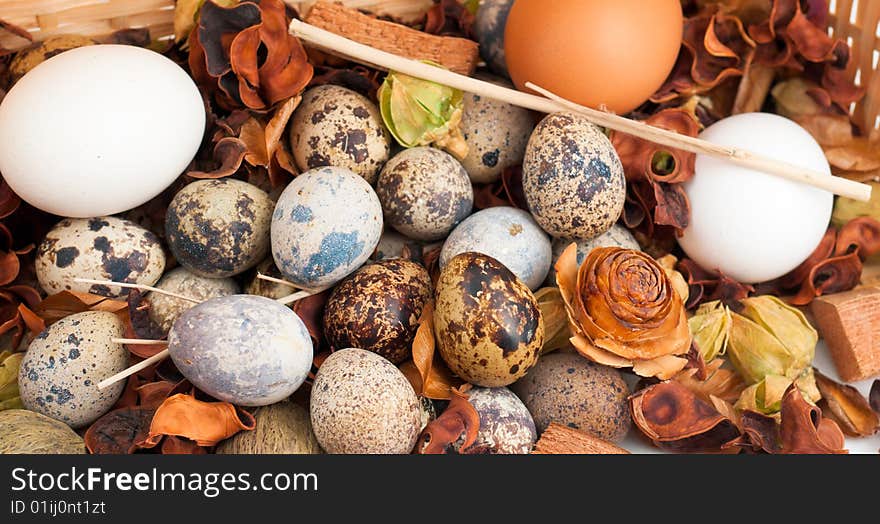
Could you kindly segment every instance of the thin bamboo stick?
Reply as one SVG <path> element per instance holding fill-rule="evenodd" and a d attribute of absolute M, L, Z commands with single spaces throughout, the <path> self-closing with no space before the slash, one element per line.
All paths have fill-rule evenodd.
<path fill-rule="evenodd" d="M 114 286 L 131 289 L 135 289 L 143 291 L 148 291 L 169 296 L 175 298 L 197 304 L 201 302 L 201 301 L 175 293 L 163 290 L 152 286 L 137 284 L 100 280 L 81 278 L 74 278 L 73 281 L 79 283 L 93 284 L 97 285 Z"/>
<path fill-rule="evenodd" d="M 119 381 L 124 379 L 137 372 L 165 359 L 169 356 L 169 350 L 166 349 L 148 358 L 141 362 L 103 380 L 97 384 L 98 389 L 104 389 Z"/>
<path fill-rule="evenodd" d="M 313 46 L 358 62 L 387 70 L 392 70 L 519 106 L 545 113 L 551 113 L 564 110 L 578 112 L 595 124 L 651 141 L 668 147 L 725 159 L 742 166 L 803 183 L 860 201 L 870 200 L 871 187 L 854 181 L 809 170 L 755 154 L 741 149 L 722 146 L 636 121 L 607 112 L 585 107 L 560 98 L 532 84 L 531 88 L 552 96 L 556 99 L 540 97 L 462 75 L 417 61 L 411 60 L 361 44 L 297 20 L 293 20 L 290 25 L 290 33 Z"/>

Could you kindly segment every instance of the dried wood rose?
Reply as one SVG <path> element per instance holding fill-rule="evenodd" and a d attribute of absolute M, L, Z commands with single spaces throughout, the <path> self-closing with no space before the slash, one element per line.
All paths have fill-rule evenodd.
<path fill-rule="evenodd" d="M 666 272 L 653 258 L 643 252 L 613 247 L 593 249 L 578 269 L 576 258 L 576 245 L 571 244 L 556 263 L 557 281 L 565 303 L 573 334 L 571 342 L 580 354 L 598 363 L 619 368 L 630 367 L 640 376 L 669 379 L 685 367 L 687 359 L 682 357 L 690 350 L 691 338 L 682 298 L 675 290 Z"/>

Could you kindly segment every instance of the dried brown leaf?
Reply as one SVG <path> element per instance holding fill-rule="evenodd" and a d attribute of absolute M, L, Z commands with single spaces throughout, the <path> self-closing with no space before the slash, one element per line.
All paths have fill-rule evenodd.
<path fill-rule="evenodd" d="M 880 426 L 880 418 L 871 408 L 867 400 L 852 386 L 841 384 L 815 370 L 816 384 L 822 396 L 820 403 L 824 415 L 835 421 L 846 434 L 851 436 L 862 437 L 873 435 Z"/>

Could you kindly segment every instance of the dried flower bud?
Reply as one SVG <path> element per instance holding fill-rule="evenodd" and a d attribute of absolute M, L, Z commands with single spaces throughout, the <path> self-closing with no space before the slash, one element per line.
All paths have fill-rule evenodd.
<path fill-rule="evenodd" d="M 811 367 L 819 335 L 801 312 L 773 296 L 763 295 L 742 300 L 743 309 L 738 313 L 733 314 L 727 353 L 732 364 L 748 383 L 756 384 L 770 375 L 786 377 L 790 380 L 796 380 Z"/>
<path fill-rule="evenodd" d="M 0 411 L 8 409 L 24 409 L 19 395 L 18 380 L 19 369 L 24 353 L 12 353 L 8 351 L 0 352 Z"/>
<path fill-rule="evenodd" d="M 731 311 L 720 301 L 714 301 L 702 305 L 689 320 L 689 326 L 696 345 L 703 359 L 707 363 L 726 352 L 728 343 L 731 323 Z"/>
<path fill-rule="evenodd" d="M 576 244 L 571 244 L 556 263 L 557 281 L 565 303 L 573 335 L 571 342 L 582 355 L 598 363 L 615 367 L 632 367 L 634 372 L 642 376 L 668 379 L 678 373 L 688 361 L 681 357 L 690 350 L 691 339 L 682 298 L 675 290 L 665 270 L 652 258 L 643 252 L 614 247 L 596 248 L 588 254 L 578 270 L 576 256 Z"/>
<path fill-rule="evenodd" d="M 463 95 L 462 91 L 430 81 L 416 78 L 392 71 L 386 77 L 377 94 L 383 120 L 390 132 L 403 147 L 427 146 L 433 144 L 445 149 L 458 158 L 464 158 L 468 152 L 468 147 L 459 128 L 463 112 Z"/>

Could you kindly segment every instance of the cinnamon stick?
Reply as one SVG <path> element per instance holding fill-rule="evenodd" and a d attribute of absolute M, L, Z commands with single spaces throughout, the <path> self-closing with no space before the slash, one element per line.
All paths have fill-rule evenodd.
<path fill-rule="evenodd" d="M 584 432 L 555 423 L 551 423 L 541 436 L 531 454 L 630 454 L 630 452 L 616 445 Z"/>

